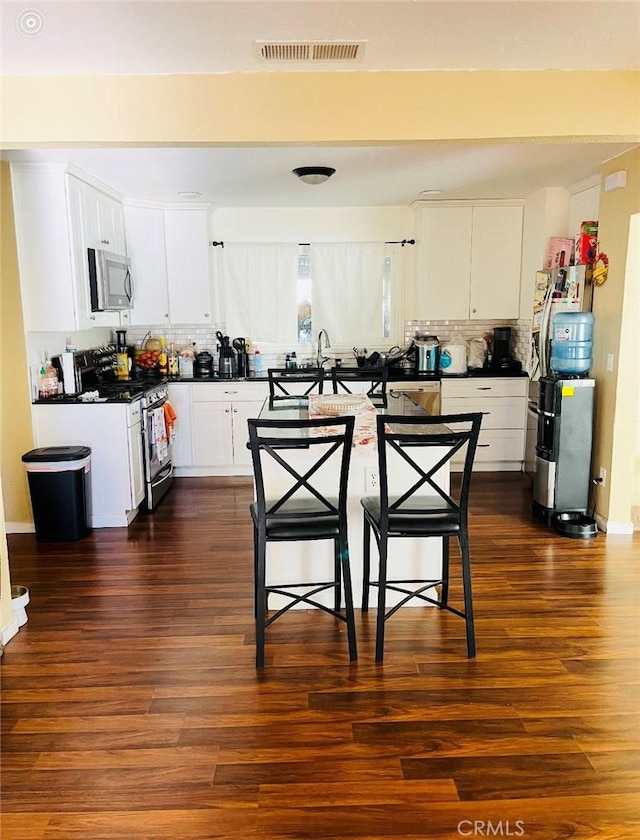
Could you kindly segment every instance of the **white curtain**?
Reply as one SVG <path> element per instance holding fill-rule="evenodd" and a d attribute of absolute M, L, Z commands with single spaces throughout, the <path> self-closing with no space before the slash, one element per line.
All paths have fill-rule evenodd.
<path fill-rule="evenodd" d="M 384 334 L 383 300 L 385 287 L 385 258 L 388 254 L 384 243 L 311 244 L 312 312 L 314 334 L 323 327 L 328 330 L 331 341 L 337 344 L 383 344 L 389 340 Z"/>
<path fill-rule="evenodd" d="M 216 247 L 216 282 L 220 305 L 228 334 L 246 336 L 258 341 L 289 343 L 297 343 L 297 287 L 299 246 L 295 244 L 277 244 L 225 243 L 225 247 Z"/>

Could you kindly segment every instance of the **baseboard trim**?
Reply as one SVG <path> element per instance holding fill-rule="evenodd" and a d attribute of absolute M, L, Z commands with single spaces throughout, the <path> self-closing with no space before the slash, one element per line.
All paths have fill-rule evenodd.
<path fill-rule="evenodd" d="M 35 527 L 33 522 L 5 522 L 5 531 L 7 534 L 12 533 L 35 533 Z"/>
<path fill-rule="evenodd" d="M 632 535 L 634 531 L 633 523 L 630 521 L 623 521 L 607 520 L 596 513 L 595 519 L 599 529 L 600 530 L 612 535 Z"/>
<path fill-rule="evenodd" d="M 15 636 L 19 631 L 19 626 L 17 621 L 14 617 L 6 624 L 0 629 L 0 638 L 3 646 L 5 646 L 9 640 Z"/>

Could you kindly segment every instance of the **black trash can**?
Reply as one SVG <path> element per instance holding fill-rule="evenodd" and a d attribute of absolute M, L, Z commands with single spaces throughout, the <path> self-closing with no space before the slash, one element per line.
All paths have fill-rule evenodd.
<path fill-rule="evenodd" d="M 22 460 L 26 466 L 31 498 L 37 540 L 45 542 L 71 541 L 85 538 L 91 531 L 91 497 L 90 476 L 91 448 L 84 446 L 54 446 L 34 449 L 23 455 Z"/>

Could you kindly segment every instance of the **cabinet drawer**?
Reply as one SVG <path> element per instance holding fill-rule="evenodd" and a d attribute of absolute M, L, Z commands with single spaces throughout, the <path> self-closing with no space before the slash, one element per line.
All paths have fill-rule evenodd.
<path fill-rule="evenodd" d="M 522 398 L 500 397 L 479 397 L 472 399 L 466 399 L 460 398 L 443 400 L 441 408 L 441 414 L 456 414 L 479 411 L 483 413 L 482 424 L 482 429 L 524 429 L 525 422 L 526 400 Z"/>
<path fill-rule="evenodd" d="M 484 429 L 480 434 L 475 458 L 476 462 L 491 461 L 522 461 L 524 453 L 525 430 L 510 429 L 500 430 Z"/>
<path fill-rule="evenodd" d="M 268 384 L 264 382 L 230 382 L 226 383 L 218 382 L 192 384 L 192 402 L 239 402 L 263 400 L 268 396 Z"/>
<path fill-rule="evenodd" d="M 498 397 L 527 397 L 529 380 L 525 377 L 513 378 L 502 377 L 498 378 L 483 378 L 445 379 L 441 380 L 441 393 L 442 399 L 457 397 L 491 396 Z"/>
<path fill-rule="evenodd" d="M 517 429 L 481 429 L 474 462 L 475 465 L 491 462 L 522 462 L 524 455 L 525 431 Z M 454 458 L 452 463 L 461 466 L 465 457 Z"/>

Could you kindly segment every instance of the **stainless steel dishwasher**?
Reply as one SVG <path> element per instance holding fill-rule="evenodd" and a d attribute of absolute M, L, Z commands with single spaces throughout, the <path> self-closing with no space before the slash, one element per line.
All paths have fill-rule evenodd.
<path fill-rule="evenodd" d="M 390 395 L 404 393 L 409 395 L 412 400 L 418 404 L 431 415 L 436 415 L 440 414 L 440 381 L 413 380 L 404 382 L 394 382 L 389 389 Z"/>

